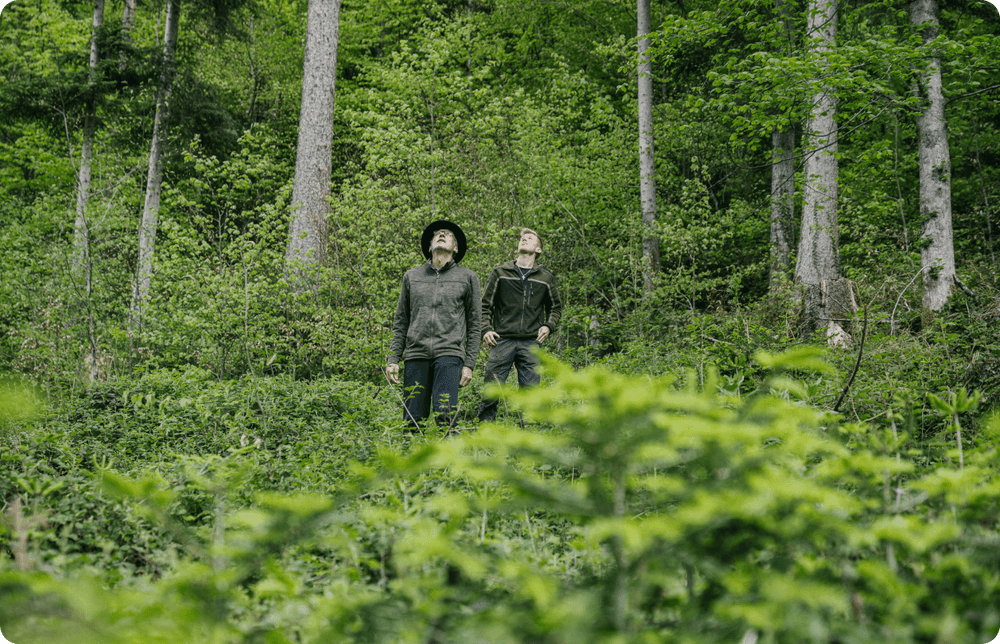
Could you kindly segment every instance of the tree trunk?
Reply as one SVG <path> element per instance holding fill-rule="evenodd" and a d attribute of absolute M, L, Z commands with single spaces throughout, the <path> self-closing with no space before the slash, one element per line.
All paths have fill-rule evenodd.
<path fill-rule="evenodd" d="M 792 268 L 791 259 L 791 247 L 793 239 L 794 213 L 795 172 L 794 157 L 794 134 L 790 129 L 783 131 L 776 129 L 772 133 L 772 144 L 773 150 L 770 237 L 771 254 L 770 277 L 770 286 L 772 290 L 785 279 Z"/>
<path fill-rule="evenodd" d="M 122 23 L 122 28 L 123 36 L 127 42 L 131 40 L 131 32 L 134 24 L 136 4 L 136 0 L 124 0 Z"/>
<path fill-rule="evenodd" d="M 123 4 L 122 25 L 122 30 L 121 35 L 123 44 L 131 44 L 131 33 L 134 25 L 136 4 L 136 0 L 124 0 Z M 123 49 L 119 56 L 119 69 L 124 69 L 126 62 L 126 55 Z"/>
<path fill-rule="evenodd" d="M 650 19 L 650 0 L 637 0 L 638 68 L 638 106 L 640 169 L 640 194 L 642 213 L 643 234 L 644 284 L 646 292 L 653 290 L 653 281 L 659 270 L 659 242 L 654 230 L 657 214 L 652 99 L 652 62 L 646 54 L 649 47 Z"/>
<path fill-rule="evenodd" d="M 86 214 L 90 193 L 94 140 L 96 125 L 96 92 L 97 70 L 99 61 L 98 36 L 104 20 L 105 0 L 94 0 L 94 9 L 90 47 L 88 90 L 89 96 L 86 103 L 81 151 L 81 161 L 78 178 L 78 187 L 74 228 L 74 244 L 73 271 L 75 276 L 82 274 L 86 299 L 88 338 L 90 346 L 89 359 L 84 361 L 88 376 L 92 381 L 97 376 L 97 352 L 91 296 L 92 292 L 92 265 L 90 257 L 89 226 Z"/>
<path fill-rule="evenodd" d="M 86 102 L 81 150 L 81 162 L 78 175 L 76 214 L 74 226 L 74 251 L 73 264 L 74 272 L 78 273 L 88 261 L 89 247 L 89 236 L 86 209 L 89 199 L 96 116 L 96 101 L 94 96 L 97 77 L 97 68 L 99 60 L 98 41 L 98 33 L 103 25 L 105 0 L 94 0 L 94 10 L 90 48 L 88 89 L 89 95 Z"/>
<path fill-rule="evenodd" d="M 824 293 L 828 285 L 839 279 L 839 243 L 837 209 L 838 187 L 838 165 L 836 157 L 838 142 L 838 132 L 836 120 L 836 99 L 829 87 L 820 85 L 813 97 L 811 112 L 806 127 L 806 148 L 803 208 L 795 276 L 795 281 L 802 287 L 803 331 L 806 335 L 826 326 L 830 333 L 837 333 L 827 311 Z M 811 50 L 822 56 L 834 46 L 837 29 L 837 0 L 810 0 L 808 30 Z"/>
<path fill-rule="evenodd" d="M 792 269 L 791 260 L 791 248 L 794 236 L 794 208 L 795 186 L 794 177 L 795 169 L 794 154 L 795 138 L 793 130 L 788 126 L 783 130 L 776 126 L 772 133 L 772 178 L 770 236 L 771 259 L 770 268 L 770 287 L 772 291 L 788 277 Z M 775 14 L 784 24 L 785 44 L 781 49 L 784 54 L 789 55 L 794 44 L 794 32 L 785 0 L 775 0 Z"/>
<path fill-rule="evenodd" d="M 324 261 L 327 242 L 327 225 L 326 216 L 329 210 L 336 69 L 339 26 L 340 0 L 309 0 L 308 9 L 300 119 L 296 164 L 292 200 L 293 206 L 286 257 L 286 272 L 299 273 L 307 266 L 317 266 Z"/>
<path fill-rule="evenodd" d="M 939 311 L 947 302 L 954 286 L 956 273 L 953 242 L 950 178 L 951 171 L 939 53 L 935 50 L 930 56 L 927 67 L 920 79 L 920 86 L 928 104 L 917 119 L 918 132 L 920 195 L 920 212 L 923 223 L 922 234 L 921 267 L 923 271 L 923 308 L 930 312 Z M 924 26 L 923 41 L 925 45 L 936 39 L 939 31 L 937 0 L 915 0 L 910 7 L 911 24 L 917 27 Z"/>
<path fill-rule="evenodd" d="M 169 105 L 175 70 L 175 57 L 180 7 L 180 0 L 168 0 L 163 52 L 163 64 L 157 96 L 156 110 L 148 164 L 147 184 L 142 218 L 139 230 L 139 251 L 138 268 L 133 290 L 131 330 L 136 332 L 141 326 L 144 308 L 149 296 L 152 271 L 152 260 L 154 251 L 162 186 L 162 157 L 166 141 L 169 118 Z"/>

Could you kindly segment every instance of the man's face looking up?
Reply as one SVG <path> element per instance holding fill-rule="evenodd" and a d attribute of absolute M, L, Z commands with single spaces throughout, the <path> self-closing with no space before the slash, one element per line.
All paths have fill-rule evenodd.
<path fill-rule="evenodd" d="M 455 235 L 449 230 L 445 229 L 441 229 L 434 232 L 430 246 L 430 251 L 432 252 L 439 249 L 449 251 L 453 256 L 457 251 L 457 241 Z"/>
<path fill-rule="evenodd" d="M 540 242 L 537 236 L 532 233 L 528 232 L 521 235 L 518 247 L 518 253 L 537 253 L 541 248 Z"/>

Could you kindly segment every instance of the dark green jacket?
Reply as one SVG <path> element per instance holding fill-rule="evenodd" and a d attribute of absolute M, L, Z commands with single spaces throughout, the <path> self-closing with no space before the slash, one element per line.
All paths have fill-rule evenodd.
<path fill-rule="evenodd" d="M 543 267 L 535 265 L 522 280 L 514 259 L 493 269 L 487 281 L 482 298 L 482 335 L 495 330 L 502 338 L 521 339 L 534 339 L 540 327 L 547 326 L 551 334 L 555 332 L 561 314 L 562 304 L 553 274 Z"/>
<path fill-rule="evenodd" d="M 461 357 L 465 366 L 474 370 L 481 340 L 480 295 L 480 284 L 478 276 L 474 272 L 451 261 L 439 270 L 434 269 L 429 259 L 425 264 L 405 272 L 393 324 L 393 334 L 387 364 L 397 364 L 404 355 L 406 359 L 432 359 L 446 356 Z"/>

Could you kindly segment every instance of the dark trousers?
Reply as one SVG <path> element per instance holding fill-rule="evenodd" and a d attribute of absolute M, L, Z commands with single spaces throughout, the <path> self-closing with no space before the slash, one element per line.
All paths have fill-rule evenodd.
<path fill-rule="evenodd" d="M 505 383 L 512 366 L 516 367 L 519 387 L 535 386 L 541 380 L 536 370 L 540 363 L 539 359 L 530 350 L 539 344 L 533 339 L 507 339 L 501 338 L 495 346 L 491 347 L 485 370 L 484 378 L 486 383 Z M 478 416 L 480 421 L 490 421 L 496 418 L 498 404 L 498 400 L 490 400 L 484 399 L 481 403 Z"/>
<path fill-rule="evenodd" d="M 439 425 L 450 423 L 450 414 L 452 409 L 457 406 L 459 385 L 464 359 L 457 357 L 441 357 L 433 359 L 407 359 L 404 364 L 404 394 L 406 405 L 404 419 L 409 421 L 413 426 L 430 415 L 431 409 L 438 414 L 437 421 Z"/>

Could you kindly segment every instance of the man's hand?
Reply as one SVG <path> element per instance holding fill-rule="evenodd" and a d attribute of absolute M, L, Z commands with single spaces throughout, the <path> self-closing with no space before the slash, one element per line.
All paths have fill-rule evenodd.
<path fill-rule="evenodd" d="M 536 339 L 539 344 L 543 343 L 546 340 L 550 333 L 549 327 L 545 326 L 541 326 L 538 331 Z"/>
<path fill-rule="evenodd" d="M 489 331 L 484 335 L 483 339 L 486 344 L 491 347 L 496 345 L 500 338 L 499 334 L 494 331 Z"/>
<path fill-rule="evenodd" d="M 400 381 L 398 376 L 399 370 L 399 364 L 389 364 L 386 368 L 386 374 L 389 380 L 392 384 L 399 385 Z"/>
<path fill-rule="evenodd" d="M 460 387 L 464 387 L 468 385 L 471 381 L 473 376 L 473 370 L 468 367 L 463 367 L 461 376 L 459 384 Z"/>

